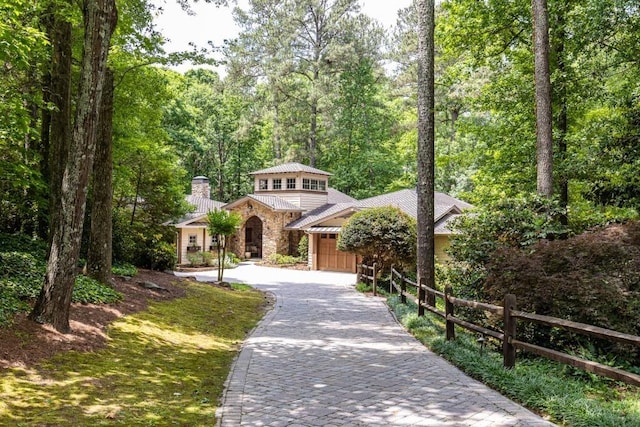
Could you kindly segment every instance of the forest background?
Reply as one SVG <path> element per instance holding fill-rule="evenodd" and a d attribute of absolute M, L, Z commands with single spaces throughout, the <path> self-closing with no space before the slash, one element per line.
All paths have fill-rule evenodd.
<path fill-rule="evenodd" d="M 252 190 L 249 172 L 285 161 L 301 162 L 334 173 L 330 185 L 358 199 L 416 185 L 416 86 L 417 18 L 414 6 L 400 11 L 396 26 L 389 32 L 361 12 L 357 0 L 278 1 L 251 0 L 247 9 L 233 12 L 240 32 L 237 38 L 214 48 L 224 57 L 225 77 L 205 68 L 179 73 L 167 68 L 186 59 L 207 64 L 208 51 L 166 53 L 163 36 L 154 29 L 155 5 L 141 0 L 118 0 L 118 21 L 111 43 L 108 65 L 113 74 L 112 160 L 95 162 L 113 168 L 113 252 L 115 259 L 143 265 L 170 263 L 172 235 L 161 224 L 186 212 L 184 198 L 192 176 L 205 175 L 211 180 L 214 200 L 230 201 Z M 531 8 L 530 1 L 445 0 L 438 4 L 436 15 L 436 189 L 484 207 L 509 198 L 525 198 L 536 193 L 535 116 Z M 570 230 L 576 233 L 594 225 L 637 216 L 640 193 L 637 170 L 640 159 L 640 67 L 640 4 L 635 0 L 582 0 L 570 2 L 550 0 L 550 64 L 553 92 L 554 184 L 559 206 L 566 211 Z M 82 46 L 82 12 L 76 3 L 54 0 L 32 3 L 10 0 L 0 8 L 1 75 L 0 84 L 0 231 L 47 240 L 57 162 L 51 134 L 51 121 L 60 112 L 55 83 L 61 23 L 67 26 L 69 53 L 68 93 L 79 84 Z M 102 190 L 94 190 L 104 180 L 96 179 L 89 194 L 87 221 Z M 69 96 L 71 112 L 77 108 L 76 100 Z M 90 227 L 85 227 L 85 255 Z"/>

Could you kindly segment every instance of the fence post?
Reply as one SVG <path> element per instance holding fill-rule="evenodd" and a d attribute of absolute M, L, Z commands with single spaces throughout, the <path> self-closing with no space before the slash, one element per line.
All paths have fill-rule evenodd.
<path fill-rule="evenodd" d="M 446 331 L 446 339 L 449 341 L 455 339 L 455 324 L 449 320 L 449 316 L 453 317 L 455 316 L 454 309 L 454 304 L 449 301 L 449 297 L 452 293 L 452 289 L 451 286 L 447 285 L 444 292 L 445 306 Z"/>
<path fill-rule="evenodd" d="M 511 341 L 516 335 L 516 319 L 511 314 L 512 311 L 516 309 L 516 297 L 512 294 L 506 294 L 504 300 L 504 330 L 503 353 L 503 366 L 506 368 L 512 368 L 515 366 L 516 350 Z"/>
<path fill-rule="evenodd" d="M 427 280 L 423 277 L 420 277 L 418 281 L 418 316 L 424 316 L 424 312 L 425 310 L 422 304 L 425 300 L 425 295 L 424 284 Z"/>
<path fill-rule="evenodd" d="M 361 279 L 362 273 L 362 264 L 357 264 L 356 267 L 357 271 L 356 284 L 360 283 L 362 278 Z"/>
<path fill-rule="evenodd" d="M 376 296 L 377 296 L 377 264 L 375 261 L 373 264 L 373 280 L 372 285 L 373 295 Z"/>
<path fill-rule="evenodd" d="M 393 295 L 395 287 L 394 284 L 394 265 L 391 265 L 390 276 L 389 291 L 391 295 Z"/>
<path fill-rule="evenodd" d="M 406 288 L 407 290 L 406 284 L 406 280 L 404 275 L 401 275 L 401 303 L 405 304 L 407 303 L 406 298 Z"/>

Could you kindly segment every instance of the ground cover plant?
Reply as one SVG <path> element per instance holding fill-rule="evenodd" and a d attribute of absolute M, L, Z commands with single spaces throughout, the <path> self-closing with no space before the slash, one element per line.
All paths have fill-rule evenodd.
<path fill-rule="evenodd" d="M 542 414 L 559 424 L 574 427 L 631 427 L 640 425 L 640 392 L 637 387 L 628 386 L 569 367 L 549 360 L 524 356 L 519 353 L 515 369 L 507 370 L 503 368 L 501 354 L 495 351 L 489 346 L 482 351 L 476 340 L 476 336 L 456 328 L 457 338 L 453 341 L 446 341 L 445 337 L 444 322 L 438 317 L 428 314 L 423 317 L 418 317 L 416 304 L 402 304 L 398 296 L 391 296 L 387 300 L 395 315 L 406 328 L 423 343 L 471 376 L 534 411 Z"/>
<path fill-rule="evenodd" d="M 0 425 L 22 426 L 33 425 L 215 425 L 214 414 L 231 362 L 242 339 L 255 325 L 261 316 L 265 301 L 264 295 L 245 286 L 227 288 L 208 284 L 190 282 L 185 285 L 187 296 L 167 302 L 153 302 L 146 311 L 121 318 L 109 326 L 107 347 L 93 352 L 64 352 L 33 366 L 0 370 L 0 392 L 3 396 L 0 406 Z"/>
<path fill-rule="evenodd" d="M 41 289 L 46 268 L 46 244 L 41 241 L 31 239 L 23 235 L 14 235 L 0 234 L 0 327 L 9 324 L 17 313 L 29 311 L 30 307 L 29 302 L 37 297 Z M 86 276 L 78 275 L 72 296 L 72 302 L 101 304 L 117 302 L 123 296 L 106 284 L 101 283 Z M 131 273 L 131 267 L 127 270 Z"/>

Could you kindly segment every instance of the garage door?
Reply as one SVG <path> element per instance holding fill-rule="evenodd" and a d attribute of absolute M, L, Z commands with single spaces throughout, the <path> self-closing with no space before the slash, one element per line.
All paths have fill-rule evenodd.
<path fill-rule="evenodd" d="M 354 266 L 354 259 L 355 255 L 337 250 L 336 246 L 337 238 L 337 234 L 327 233 L 319 234 L 318 261 L 318 270 L 353 272 Z"/>

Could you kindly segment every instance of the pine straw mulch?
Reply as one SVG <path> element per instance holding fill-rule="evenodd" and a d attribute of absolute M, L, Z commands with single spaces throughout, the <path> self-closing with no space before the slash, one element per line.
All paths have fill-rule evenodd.
<path fill-rule="evenodd" d="M 107 341 L 106 331 L 109 324 L 119 317 L 146 309 L 149 301 L 162 301 L 186 296 L 186 288 L 180 284 L 188 281 L 167 273 L 141 269 L 135 277 L 129 280 L 114 276 L 115 284 L 114 288 L 123 294 L 124 298 L 119 303 L 105 305 L 85 304 L 73 304 L 70 311 L 70 319 L 71 333 L 63 334 L 56 331 L 49 325 L 41 325 L 27 319 L 27 313 L 20 313 L 11 325 L 0 329 L 0 369 L 15 367 L 27 368 L 40 361 L 51 357 L 57 353 L 71 350 L 87 352 L 104 347 Z M 166 289 L 166 291 L 152 290 L 139 286 L 144 281 L 150 281 Z"/>

